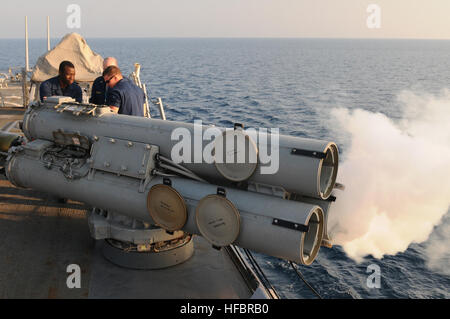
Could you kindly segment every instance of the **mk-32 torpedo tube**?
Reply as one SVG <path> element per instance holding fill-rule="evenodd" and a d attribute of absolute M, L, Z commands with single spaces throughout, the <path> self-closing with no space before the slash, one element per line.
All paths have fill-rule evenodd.
<path fill-rule="evenodd" d="M 269 134 L 253 134 L 239 125 L 230 130 L 215 127 L 111 114 L 108 108 L 76 103 L 66 98 L 52 97 L 44 103 L 38 103 L 30 107 L 23 120 L 23 131 L 30 143 L 10 149 L 6 170 L 8 179 L 16 186 L 35 189 L 61 197 L 81 201 L 96 207 L 89 217 L 90 232 L 95 239 L 104 239 L 109 243 L 104 250 L 105 257 L 120 265 L 143 269 L 168 267 L 189 259 L 193 252 L 192 235 L 201 235 L 216 248 L 234 245 L 309 266 L 316 257 L 324 239 L 329 246 L 326 230 L 329 203 L 335 199 L 332 193 L 335 187 L 338 165 L 338 149 L 336 143 Z M 193 142 L 200 143 L 202 155 L 211 155 L 212 160 L 204 156 L 198 160 L 198 149 L 183 150 L 182 161 L 174 159 L 174 150 L 181 147 L 173 137 L 185 132 L 188 136 L 209 136 L 206 140 L 200 138 Z M 262 159 L 269 148 L 274 156 L 277 168 L 271 172 Z M 136 260 L 130 263 L 123 259 L 132 259 L 134 255 L 120 255 L 119 251 L 129 250 L 134 246 L 136 255 L 147 256 L 144 262 Z"/>

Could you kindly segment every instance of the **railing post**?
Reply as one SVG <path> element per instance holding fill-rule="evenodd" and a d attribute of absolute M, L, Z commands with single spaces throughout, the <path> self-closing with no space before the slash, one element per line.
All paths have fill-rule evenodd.
<path fill-rule="evenodd" d="M 26 107 L 28 106 L 29 102 L 29 96 L 27 80 L 27 70 L 24 68 L 22 71 L 22 81 L 23 99 L 23 106 Z"/>

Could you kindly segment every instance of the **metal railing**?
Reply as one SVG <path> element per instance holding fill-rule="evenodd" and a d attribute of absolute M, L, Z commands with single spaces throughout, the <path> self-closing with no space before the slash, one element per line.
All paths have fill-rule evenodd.
<path fill-rule="evenodd" d="M 144 115 L 149 118 L 151 118 L 150 109 L 149 98 L 147 89 L 146 85 L 141 82 L 140 75 L 140 69 L 141 67 L 139 63 L 135 63 L 135 68 L 134 72 L 130 75 L 130 77 L 138 87 L 140 87 L 144 92 L 145 96 L 144 111 Z M 162 100 L 159 96 L 156 100 L 150 100 L 153 104 L 158 106 L 161 118 L 166 121 L 166 117 Z"/>

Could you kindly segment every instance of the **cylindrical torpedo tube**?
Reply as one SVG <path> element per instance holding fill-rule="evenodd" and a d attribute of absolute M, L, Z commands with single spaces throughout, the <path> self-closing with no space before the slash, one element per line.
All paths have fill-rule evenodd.
<path fill-rule="evenodd" d="M 222 181 L 246 181 L 283 187 L 286 191 L 322 199 L 329 198 L 335 185 L 338 168 L 338 147 L 332 142 L 263 133 L 251 134 L 247 131 L 242 132 L 249 146 L 243 151 L 248 157 L 257 154 L 256 162 L 242 163 L 217 163 L 218 142 L 222 140 L 225 129 L 208 126 L 202 126 L 186 123 L 111 114 L 103 108 L 99 108 L 92 112 L 66 111 L 71 109 L 71 104 L 57 105 L 50 103 L 29 108 L 24 118 L 23 127 L 25 135 L 31 140 L 35 139 L 54 140 L 54 133 L 62 129 L 67 132 L 76 132 L 81 135 L 87 136 L 93 141 L 100 136 L 130 140 L 159 146 L 161 155 L 173 160 L 172 151 L 180 148 L 180 143 L 186 142 L 179 137 L 184 133 L 192 139 L 186 143 L 191 158 L 181 164 L 199 176 L 215 183 Z M 232 149 L 231 153 L 239 157 L 240 150 Z M 212 161 L 206 159 L 207 153 L 212 153 Z M 84 107 L 73 103 L 72 109 Z"/>
<path fill-rule="evenodd" d="M 330 211 L 333 202 L 336 201 L 336 197 L 332 195 L 326 200 L 302 196 L 294 194 L 290 198 L 290 200 L 293 200 L 314 205 L 317 205 L 321 207 L 324 214 L 324 233 L 322 241 L 322 246 L 330 248 L 333 246 L 331 237 L 328 231 L 328 223 Z"/>
<path fill-rule="evenodd" d="M 30 188 L 65 198 L 81 201 L 99 208 L 113 211 L 172 230 L 179 227 L 187 233 L 202 235 L 216 247 L 232 244 L 276 257 L 307 265 L 311 264 L 317 256 L 323 236 L 324 217 L 322 209 L 318 206 L 230 188 L 221 188 L 217 186 L 176 177 L 170 177 L 170 183 L 159 177 L 152 179 L 146 186 L 144 192 L 139 192 L 140 180 L 130 177 L 99 171 L 89 178 L 86 174 L 78 174 L 76 179 L 67 178 L 58 168 L 47 165 L 41 160 L 42 150 L 52 145 L 47 141 L 37 140 L 19 149 L 11 155 L 7 167 L 7 177 L 16 186 Z M 160 213 L 176 211 L 179 213 L 172 219 L 168 218 L 155 222 L 150 207 L 151 205 L 161 208 Z M 169 189 L 152 193 L 161 184 Z M 79 171 L 87 172 L 88 167 L 80 167 Z M 211 201 L 211 195 L 219 196 Z M 164 194 L 168 190 L 172 195 Z"/>

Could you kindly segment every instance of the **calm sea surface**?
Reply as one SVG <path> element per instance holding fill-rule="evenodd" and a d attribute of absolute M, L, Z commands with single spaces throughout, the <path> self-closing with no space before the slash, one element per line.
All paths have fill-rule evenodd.
<path fill-rule="evenodd" d="M 395 99 L 402 90 L 409 90 L 416 93 L 439 94 L 444 88 L 450 88 L 450 41 L 400 40 L 337 40 L 315 39 L 86 39 L 92 49 L 103 56 L 116 56 L 126 74 L 131 73 L 135 61 L 142 64 L 141 77 L 148 87 L 152 97 L 162 97 L 166 105 L 167 119 L 192 122 L 199 119 L 207 123 L 230 127 L 236 122 L 245 123 L 246 127 L 280 128 L 282 134 L 332 140 L 337 141 L 344 154 L 347 145 L 332 134 L 329 125 L 330 109 L 339 106 L 350 109 L 359 108 L 374 112 L 381 112 L 393 119 L 401 119 L 402 113 Z M 378 260 L 368 256 L 360 265 L 348 258 L 340 247 L 322 250 L 313 266 L 300 268 L 306 279 L 325 298 L 450 298 L 450 278 L 427 268 L 423 244 L 411 244 L 406 252 Z M 273 284 L 284 298 L 315 298 L 286 262 L 257 254 L 257 259 Z M 11 66 L 24 66 L 24 40 L 0 40 L 0 70 L 6 70 Z M 367 289 L 367 266 L 374 263 L 380 266 L 382 273 L 381 289 Z M 30 40 L 30 64 L 34 65 L 37 58 L 46 51 L 46 40 Z M 450 223 L 450 218 L 448 213 L 442 226 L 437 227 L 436 232 Z"/>

